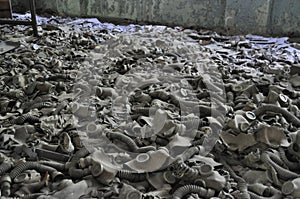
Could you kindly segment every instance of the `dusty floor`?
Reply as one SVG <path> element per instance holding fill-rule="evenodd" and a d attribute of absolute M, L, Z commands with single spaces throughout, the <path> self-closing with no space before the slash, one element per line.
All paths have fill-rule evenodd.
<path fill-rule="evenodd" d="M 0 26 L 0 107 L 1 197 L 40 198 L 183 198 L 298 198 L 300 182 L 300 157 L 299 153 L 300 101 L 300 58 L 299 43 L 288 43 L 288 38 L 267 38 L 253 35 L 235 36 L 223 36 L 216 33 L 161 26 L 119 26 L 100 22 L 96 19 L 83 19 L 43 18 L 39 17 L 39 38 L 31 37 L 31 27 L 17 26 Z M 22 19 L 28 16 L 18 15 Z"/>

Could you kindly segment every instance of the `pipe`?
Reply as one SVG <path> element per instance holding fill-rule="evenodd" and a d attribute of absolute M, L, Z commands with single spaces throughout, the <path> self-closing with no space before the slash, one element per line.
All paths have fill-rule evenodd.
<path fill-rule="evenodd" d="M 128 136 L 118 132 L 108 132 L 107 135 L 107 137 L 111 139 L 115 139 L 119 140 L 124 143 L 129 147 L 132 152 L 145 153 L 149 151 L 154 151 L 157 149 L 153 146 L 138 147 L 133 139 Z"/>
<path fill-rule="evenodd" d="M 52 75 L 46 78 L 47 81 L 52 81 L 65 80 L 70 79 L 70 76 L 67 74 L 55 74 L 53 75 Z"/>
<path fill-rule="evenodd" d="M 267 186 L 260 183 L 254 183 L 256 184 L 252 184 L 248 185 L 249 195 L 250 193 L 251 198 L 264 199 L 278 199 L 282 198 L 282 196 L 281 191 L 278 190 L 271 186 Z"/>
<path fill-rule="evenodd" d="M 173 175 L 177 178 L 183 178 L 191 180 L 198 178 L 200 175 L 200 173 L 198 169 L 192 168 L 188 166 L 188 165 L 181 161 L 177 161 L 172 164 L 171 164 L 169 168 Z"/>
<path fill-rule="evenodd" d="M 122 179 L 124 179 L 134 182 L 138 182 L 146 180 L 146 178 L 147 178 L 145 173 L 137 173 L 127 170 L 121 170 L 117 172 L 116 176 Z"/>
<path fill-rule="evenodd" d="M 35 103 L 33 104 L 29 107 L 25 109 L 24 108 L 24 113 L 26 113 L 33 109 L 49 108 L 53 105 L 52 104 L 51 102 L 38 102 L 40 103 Z"/>
<path fill-rule="evenodd" d="M 24 114 L 13 120 L 13 124 L 17 124 L 21 125 L 25 123 L 26 122 L 30 123 L 31 124 L 38 123 L 40 122 L 40 118 L 36 116 L 30 115 L 29 113 L 25 113 L 27 114 Z"/>
<path fill-rule="evenodd" d="M 284 149 L 281 147 L 279 149 L 279 153 L 280 157 L 283 162 L 288 168 L 292 170 L 296 170 L 299 169 L 299 165 L 298 162 L 293 162 L 287 159 Z"/>
<path fill-rule="evenodd" d="M 269 156 L 272 161 L 280 166 L 282 166 L 283 168 L 284 165 L 282 161 L 279 156 L 273 153 L 265 152 L 268 153 Z"/>
<path fill-rule="evenodd" d="M 18 89 L 16 90 L 4 91 L 0 91 L 0 94 L 3 95 L 4 95 L 10 98 L 19 99 L 24 97 L 24 93 L 20 90 Z"/>
<path fill-rule="evenodd" d="M 150 86 L 154 84 L 156 84 L 160 83 L 160 80 L 155 77 L 156 78 L 147 79 L 143 79 L 142 82 L 138 82 L 141 84 L 137 86 L 139 87 L 138 88 L 141 90 L 145 89 Z"/>
<path fill-rule="evenodd" d="M 40 163 L 40 164 L 52 167 L 60 171 L 64 171 L 66 170 L 65 165 L 65 164 L 52 161 L 48 161 L 42 160 L 38 162 Z"/>
<path fill-rule="evenodd" d="M 35 199 L 40 197 L 38 196 L 45 196 L 46 199 L 48 195 L 49 197 L 49 199 L 51 199 L 51 195 L 50 197 L 51 194 L 47 193 L 49 194 L 41 193 L 34 193 L 30 194 L 27 194 L 19 198 L 20 197 L 15 197 L 11 199 Z"/>
<path fill-rule="evenodd" d="M 293 179 L 299 177 L 299 174 L 292 172 L 282 167 L 273 161 L 272 159 L 274 155 L 271 154 L 267 152 L 263 152 L 261 155 L 261 160 L 265 163 L 272 166 L 277 171 L 279 176 L 284 180 L 288 180 Z"/>
<path fill-rule="evenodd" d="M 200 197 L 206 198 L 210 198 L 214 196 L 215 192 L 215 190 L 211 189 L 206 189 L 202 187 L 195 185 L 184 185 L 176 190 L 173 194 L 172 199 L 180 199 L 184 198 L 185 195 L 193 193 L 197 193 Z"/>
<path fill-rule="evenodd" d="M 269 165 L 269 167 L 270 177 L 268 173 L 267 174 L 268 176 L 267 177 L 270 182 L 271 180 L 273 184 L 277 186 L 281 186 L 282 184 L 279 180 L 277 174 L 277 173 L 274 167 L 273 167 Z"/>
<path fill-rule="evenodd" d="M 151 108 L 152 107 L 147 107 L 141 106 L 143 107 L 137 106 L 133 106 L 132 109 L 133 112 L 139 114 L 146 116 L 150 116 L 149 115 Z"/>
<path fill-rule="evenodd" d="M 269 104 L 263 104 L 263 105 L 259 107 L 255 110 L 253 112 L 255 113 L 256 117 L 258 117 L 268 111 L 270 112 L 279 113 L 283 115 L 287 120 L 287 121 L 291 123 L 297 127 L 300 127 L 300 120 L 295 116 L 285 109 L 281 107 L 279 107 L 275 105 Z"/>
<path fill-rule="evenodd" d="M 39 171 L 40 173 L 44 173 L 49 172 L 51 175 L 53 179 L 53 181 L 56 181 L 60 179 L 61 176 L 62 178 L 62 174 L 60 174 L 57 170 L 52 167 L 40 164 L 41 163 L 35 162 L 25 162 L 18 164 L 9 174 L 10 177 L 13 181 L 15 177 L 19 175 L 26 170 L 34 169 L 35 170 Z"/>
<path fill-rule="evenodd" d="M 236 174 L 233 170 L 226 162 L 222 161 L 224 166 L 228 171 L 232 177 L 236 180 L 238 184 L 237 185 L 238 189 L 241 193 L 241 198 L 244 199 L 250 199 L 250 196 L 248 192 L 247 182 L 242 178 Z"/>
<path fill-rule="evenodd" d="M 84 147 L 77 151 L 72 158 L 69 165 L 68 166 L 68 172 L 71 177 L 78 179 L 83 177 L 91 173 L 89 169 L 77 169 L 76 165 L 77 165 L 80 159 L 80 158 L 84 158 L 86 156 L 90 154 L 90 151 Z"/>
<path fill-rule="evenodd" d="M 216 112 L 216 115 L 222 115 L 217 109 L 217 108 L 214 110 L 212 110 L 212 108 L 208 106 L 201 105 L 197 105 L 195 108 L 199 109 L 200 113 L 200 117 L 205 117 L 212 116 L 212 113 Z"/>
<path fill-rule="evenodd" d="M 269 197 L 261 196 L 251 191 L 249 191 L 249 196 L 250 194 L 251 199 L 282 199 L 283 197 L 282 195 L 278 193 L 273 195 Z"/>
<path fill-rule="evenodd" d="M 184 151 L 185 152 L 181 155 L 180 159 L 182 159 L 180 160 L 184 162 L 188 160 L 196 154 L 200 153 L 201 152 L 205 151 L 204 147 L 200 146 L 193 146 L 195 147 L 191 147 Z"/>
<path fill-rule="evenodd" d="M 114 99 L 119 96 L 119 95 L 114 88 L 104 87 L 100 87 L 96 86 L 95 88 L 95 92 L 96 96 L 105 98 L 110 97 L 112 97 Z"/>
<path fill-rule="evenodd" d="M 48 183 L 44 180 L 40 182 L 31 183 L 23 185 L 19 190 L 14 193 L 14 195 L 21 197 L 26 196 L 24 195 L 28 195 L 28 196 L 32 194 L 36 193 L 41 190 L 41 188 L 45 186 Z"/>
<path fill-rule="evenodd" d="M 161 99 L 159 100 L 167 101 L 170 97 L 169 93 L 167 91 L 160 89 L 162 90 L 157 90 L 149 93 L 151 97 Z"/>
<path fill-rule="evenodd" d="M 34 104 L 29 108 L 32 109 L 36 108 L 39 109 L 44 108 L 48 108 L 52 106 L 52 103 L 50 102 L 41 102 L 39 103 Z"/>
<path fill-rule="evenodd" d="M 180 108 L 181 104 L 183 106 L 187 106 L 188 108 L 199 109 L 200 111 L 200 117 L 205 117 L 213 115 L 211 114 L 213 113 L 217 115 L 222 115 L 218 109 L 220 107 L 212 109 L 211 106 L 204 105 L 198 102 L 194 101 L 187 101 L 183 99 L 182 98 L 175 95 L 170 95 L 171 102 L 175 105 L 175 106 Z"/>
<path fill-rule="evenodd" d="M 68 170 L 70 171 L 68 172 L 71 177 L 75 179 L 79 179 L 84 177 L 90 174 L 91 173 L 90 169 L 87 168 L 83 169 L 78 169 L 74 167 L 72 167 Z"/>
<path fill-rule="evenodd" d="M 159 137 L 160 136 L 154 135 L 152 137 L 151 135 L 150 141 L 154 142 L 159 145 L 161 146 L 165 146 L 168 145 L 169 141 L 167 139 Z"/>
<path fill-rule="evenodd" d="M 2 175 L 7 171 L 11 169 L 13 164 L 8 162 L 5 162 L 1 164 L 0 167 L 0 175 Z"/>
<path fill-rule="evenodd" d="M 260 196 L 269 196 L 270 194 L 270 188 L 267 186 L 261 183 L 252 183 L 254 184 L 249 184 L 248 186 L 248 190 L 253 192 L 259 195 Z"/>

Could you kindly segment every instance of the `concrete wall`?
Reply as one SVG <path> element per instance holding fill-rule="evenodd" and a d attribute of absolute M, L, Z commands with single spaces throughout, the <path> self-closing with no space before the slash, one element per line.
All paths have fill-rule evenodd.
<path fill-rule="evenodd" d="M 177 25 L 187 27 L 205 28 L 232 34 L 247 33 L 267 35 L 282 35 L 300 37 L 300 0 L 46 0 L 36 0 L 37 9 L 41 11 L 47 9 L 55 12 L 61 15 L 69 16 L 96 17 L 103 20 L 116 22 L 121 21 L 140 23 L 146 23 L 172 25 Z M 13 6 L 24 9 L 26 1 L 22 0 L 13 0 Z"/>

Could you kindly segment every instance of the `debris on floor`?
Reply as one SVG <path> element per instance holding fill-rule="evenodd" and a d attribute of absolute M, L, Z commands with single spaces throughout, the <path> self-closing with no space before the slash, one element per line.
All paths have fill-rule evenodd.
<path fill-rule="evenodd" d="M 3 54 L 12 50 L 18 47 L 19 45 L 19 43 L 17 42 L 1 41 L 0 44 L 0 54 Z"/>
<path fill-rule="evenodd" d="M 156 198 L 190 199 L 205 198 L 298 198 L 300 182 L 300 110 L 300 50 L 288 42 L 288 38 L 268 38 L 254 35 L 234 36 L 224 36 L 208 31 L 147 25 L 143 26 L 137 25 L 120 26 L 100 22 L 96 19 L 46 18 L 39 17 L 39 38 L 32 37 L 30 27 L 4 25 L 0 27 L 0 132 L 0 176 L 1 198 L 112 198 L 127 199 Z M 1 50 L 1 43 L 16 42 L 14 48 Z M 20 19 L 28 16 L 18 15 Z"/>

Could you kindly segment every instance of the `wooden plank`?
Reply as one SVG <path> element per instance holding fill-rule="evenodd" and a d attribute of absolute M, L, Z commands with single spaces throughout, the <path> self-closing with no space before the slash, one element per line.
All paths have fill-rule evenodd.
<path fill-rule="evenodd" d="M 13 20 L 7 19 L 0 19 L 0 24 L 4 24 L 17 25 L 32 25 L 32 22 L 30 21 Z"/>

